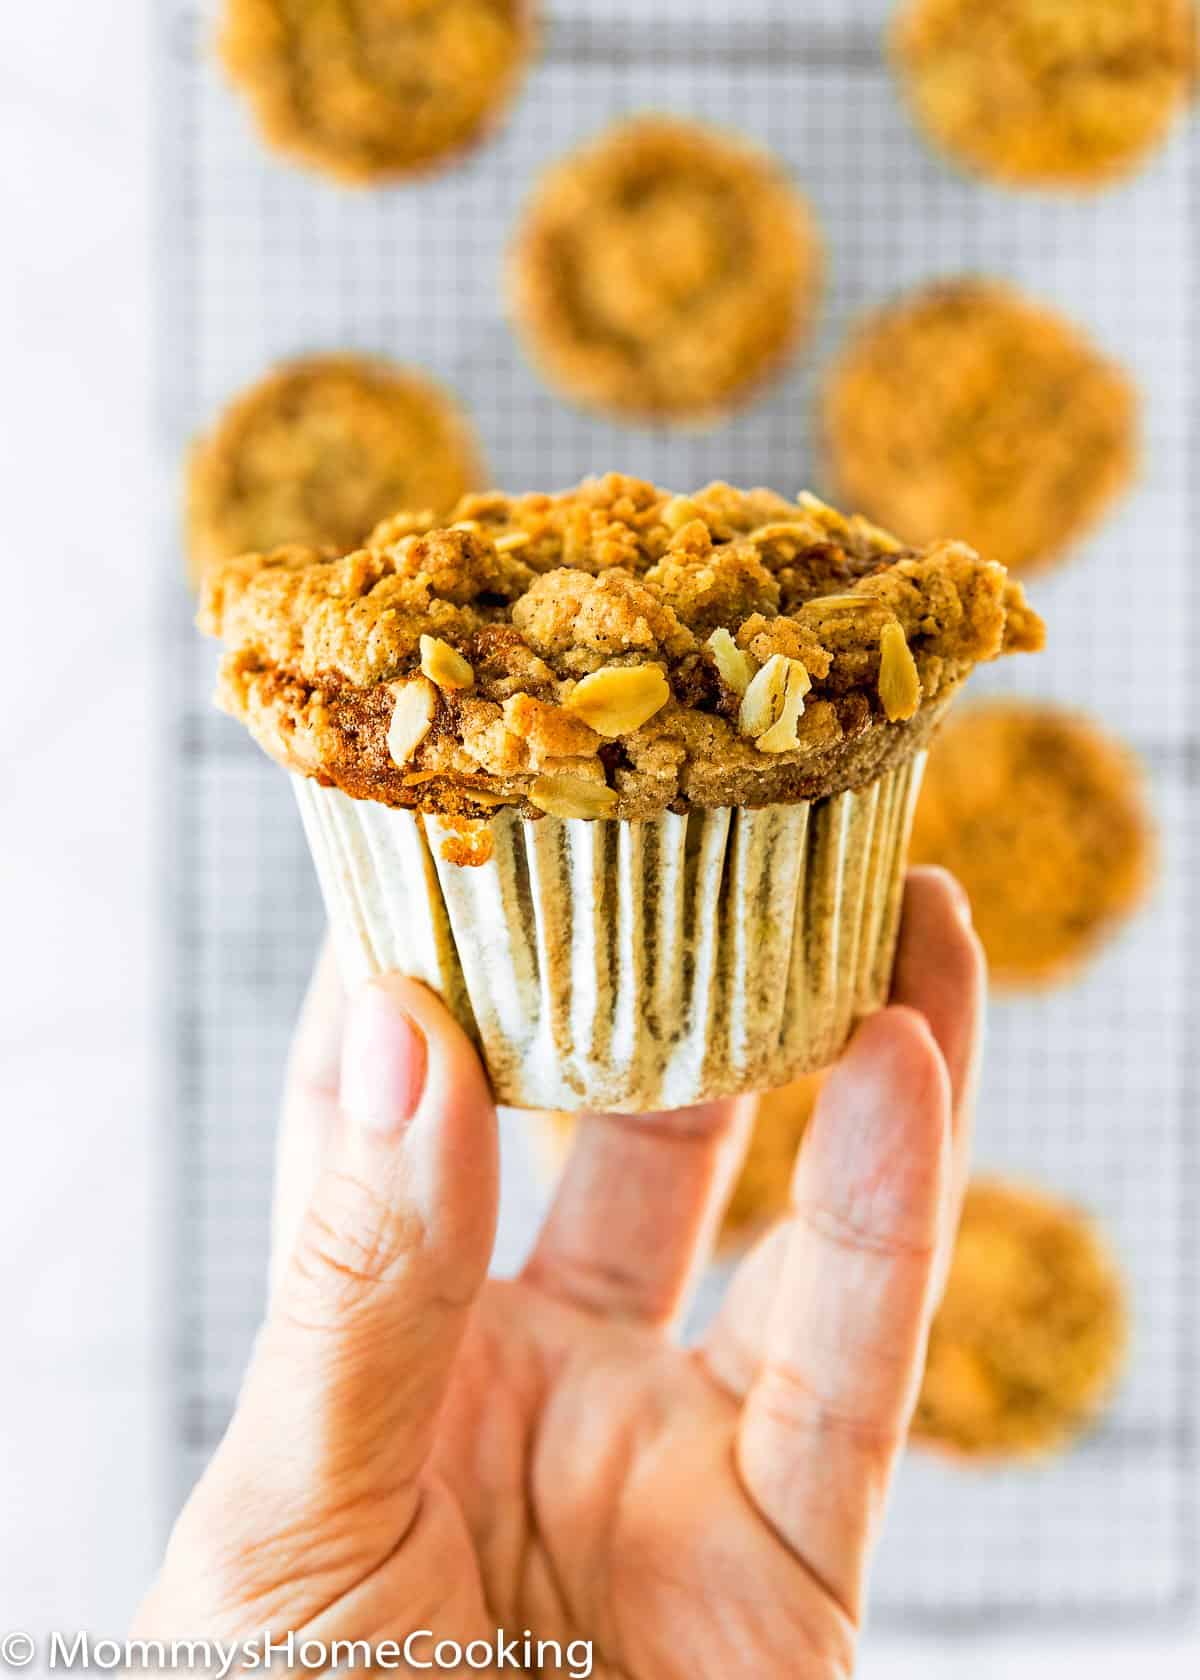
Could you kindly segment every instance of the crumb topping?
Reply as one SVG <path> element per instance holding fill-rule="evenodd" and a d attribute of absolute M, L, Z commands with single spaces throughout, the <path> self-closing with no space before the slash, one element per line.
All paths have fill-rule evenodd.
<path fill-rule="evenodd" d="M 242 557 L 206 575 L 199 623 L 227 645 L 217 697 L 281 762 L 356 796 L 466 818 L 483 818 L 500 805 L 630 819 L 697 806 L 752 806 L 814 798 L 867 782 L 916 750 L 975 662 L 1041 646 L 1044 627 L 1002 567 L 951 541 L 913 552 L 861 518 L 846 518 L 807 495 L 798 501 L 715 483 L 683 499 L 634 479 L 611 475 L 559 495 L 469 496 L 444 528 L 427 516 L 402 514 L 381 525 L 364 548 L 335 559 L 299 547 Z"/>
<path fill-rule="evenodd" d="M 897 16 L 893 38 L 894 54 L 916 112 L 934 139 L 972 168 L 1014 183 L 1083 187 L 1100 184 L 1131 169 L 1162 138 L 1193 84 L 1196 64 L 1196 23 L 1191 0 L 970 0 L 908 0 Z"/>
<path fill-rule="evenodd" d="M 809 207 L 768 156 L 705 126 L 657 117 L 625 122 L 550 170 L 539 185 L 514 245 L 510 273 L 515 318 L 546 375 L 583 402 L 627 414 L 696 419 L 720 410 L 777 362 L 812 319 L 821 277 L 820 243 Z"/>
<path fill-rule="evenodd" d="M 852 339 L 826 382 L 822 416 L 832 469 L 840 493 L 917 545 L 951 529 L 1014 570 L 1028 572 L 1051 563 L 1095 524 L 1134 477 L 1138 452 L 1138 398 L 1129 377 L 1073 324 L 998 281 L 967 278 L 937 283 L 905 296 L 868 319 Z"/>
<path fill-rule="evenodd" d="M 369 6 L 346 0 L 227 0 L 219 48 L 230 78 L 249 96 L 265 139 L 283 151 L 352 185 L 402 176 L 422 169 L 476 139 L 514 93 L 532 46 L 529 0 L 373 0 Z"/>

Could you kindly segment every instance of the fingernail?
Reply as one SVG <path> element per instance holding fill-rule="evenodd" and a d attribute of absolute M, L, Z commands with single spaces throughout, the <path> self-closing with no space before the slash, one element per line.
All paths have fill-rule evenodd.
<path fill-rule="evenodd" d="M 340 1092 L 343 1111 L 358 1127 L 384 1135 L 398 1133 L 413 1117 L 420 1102 L 426 1079 L 427 1055 L 425 1038 L 385 985 L 371 981 L 355 998 L 350 1012 L 343 1049 Z"/>

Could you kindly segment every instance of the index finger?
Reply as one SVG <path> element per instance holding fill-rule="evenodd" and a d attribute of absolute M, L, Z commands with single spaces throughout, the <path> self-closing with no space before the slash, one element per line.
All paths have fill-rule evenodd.
<path fill-rule="evenodd" d="M 824 1086 L 798 1166 L 783 1263 L 765 1327 L 763 1358 L 746 1399 L 738 1437 L 738 1464 L 746 1489 L 761 1513 L 855 1622 L 858 1618 L 868 1557 L 915 1402 L 932 1312 L 949 1180 L 949 1083 L 944 1062 L 926 1022 L 911 1010 L 891 1006 L 865 1022 Z"/>
<path fill-rule="evenodd" d="M 722 1206 L 732 1187 L 752 1122 L 755 1098 L 716 1101 L 689 1109 L 641 1115 L 587 1114 L 581 1117 L 566 1166 L 542 1230 L 523 1274 L 526 1281 L 587 1311 L 663 1330 L 672 1325 L 711 1246 Z"/>

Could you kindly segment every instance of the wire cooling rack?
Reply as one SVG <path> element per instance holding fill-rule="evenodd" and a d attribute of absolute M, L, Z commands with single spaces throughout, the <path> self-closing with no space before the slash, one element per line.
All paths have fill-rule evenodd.
<path fill-rule="evenodd" d="M 350 193 L 269 157 L 212 60 L 212 8 L 162 0 L 156 25 L 162 102 L 162 432 L 173 469 L 190 435 L 274 358 L 310 348 L 360 346 L 422 363 L 460 393 L 482 431 L 497 484 L 513 489 L 567 485 L 588 472 L 620 467 L 685 490 L 711 479 L 822 489 L 809 426 L 815 375 L 855 315 L 911 282 L 968 269 L 1005 274 L 1074 314 L 1135 371 L 1146 395 L 1146 466 L 1140 489 L 1094 541 L 1035 594 L 1051 625 L 1051 652 L 978 677 L 977 688 L 1045 695 L 1086 706 L 1129 737 L 1149 764 L 1165 853 L 1156 903 L 1075 988 L 1034 1001 L 1006 1002 L 994 1011 L 979 1126 L 980 1164 L 1040 1180 L 1091 1206 L 1123 1256 L 1133 1294 L 1135 1335 L 1128 1380 L 1102 1428 L 1071 1454 L 1044 1468 L 968 1473 L 914 1454 L 905 1467 L 876 1576 L 877 1623 L 962 1628 L 1175 1613 L 1191 1608 L 1197 1582 L 1195 1385 L 1198 1054 L 1186 1014 L 1200 982 L 1200 736 L 1193 667 L 1200 650 L 1191 541 L 1200 372 L 1196 350 L 1200 157 L 1195 134 L 1181 134 L 1133 184 L 1081 202 L 1005 194 L 961 179 L 923 147 L 904 114 L 879 53 L 887 0 L 656 0 L 556 0 L 542 53 L 516 110 L 494 142 L 445 176 L 397 190 Z M 685 435 L 613 426 L 568 409 L 525 366 L 502 316 L 497 277 L 513 221 L 539 167 L 620 114 L 652 108 L 695 115 L 757 137 L 783 159 L 814 201 L 829 245 L 829 291 L 818 340 L 754 406 L 714 431 Z M 287 780 L 207 705 L 214 659 L 190 628 L 190 599 L 175 585 L 163 623 L 169 704 L 171 1017 L 174 1172 L 172 1317 L 177 1327 L 174 1432 L 181 1495 L 224 1429 L 261 1307 L 274 1120 L 286 1040 L 323 919 Z M 519 1259 L 539 1202 L 514 1123 L 506 1135 L 502 1268 Z M 183 571 L 174 529 L 166 564 Z"/>

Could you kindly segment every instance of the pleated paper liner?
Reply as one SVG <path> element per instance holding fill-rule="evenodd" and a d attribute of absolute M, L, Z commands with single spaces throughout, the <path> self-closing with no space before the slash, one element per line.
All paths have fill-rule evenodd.
<path fill-rule="evenodd" d="M 294 783 L 347 982 L 390 970 L 414 976 L 437 991 L 480 1046 L 499 1102 L 521 1108 L 636 1112 L 691 1105 L 717 1096 L 771 1088 L 834 1061 L 856 1023 L 886 1000 L 898 926 L 908 836 L 924 758 L 920 753 L 866 787 L 814 803 L 670 814 L 637 823 L 496 816 L 492 860 L 474 868 L 443 861 L 441 821 L 357 799 L 297 776 Z"/>

